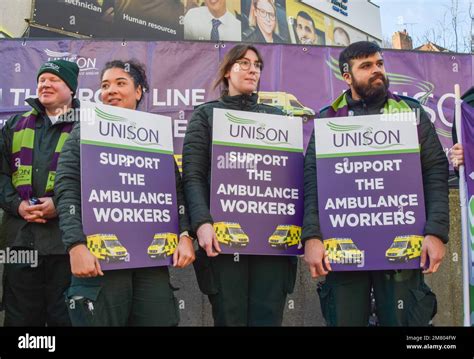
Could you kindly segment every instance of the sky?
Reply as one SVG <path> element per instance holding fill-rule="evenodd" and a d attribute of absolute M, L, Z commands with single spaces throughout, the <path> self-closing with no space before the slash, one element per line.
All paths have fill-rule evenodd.
<path fill-rule="evenodd" d="M 383 37 L 391 39 L 392 34 L 396 31 L 406 29 L 412 37 L 416 46 L 417 38 L 422 38 L 424 33 L 431 28 L 438 29 L 438 33 L 442 32 L 440 23 L 444 23 L 444 25 L 451 34 L 452 28 L 450 24 L 451 17 L 448 15 L 443 22 L 443 14 L 450 9 L 451 0 L 374 0 L 371 1 L 380 6 Z M 461 30 L 465 35 L 469 34 L 470 25 L 469 8 L 470 0 L 458 0 L 459 4 L 459 21 Z M 443 43 L 437 44 L 443 46 Z M 453 43 L 452 36 L 451 43 Z"/>

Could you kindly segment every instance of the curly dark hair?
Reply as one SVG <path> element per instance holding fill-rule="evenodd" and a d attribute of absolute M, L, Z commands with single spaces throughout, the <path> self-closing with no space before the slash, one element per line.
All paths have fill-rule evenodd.
<path fill-rule="evenodd" d="M 101 72 L 100 78 L 102 79 L 105 72 L 106 71 L 112 68 L 118 68 L 122 69 L 129 74 L 133 81 L 136 88 L 141 87 L 142 91 L 142 95 L 137 102 L 137 108 L 143 98 L 143 94 L 148 91 L 149 87 L 146 74 L 145 66 L 136 60 L 133 59 L 128 61 L 114 60 L 107 62 Z"/>

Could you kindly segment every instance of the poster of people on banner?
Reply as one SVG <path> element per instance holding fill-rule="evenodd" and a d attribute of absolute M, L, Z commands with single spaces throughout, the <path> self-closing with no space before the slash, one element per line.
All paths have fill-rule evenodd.
<path fill-rule="evenodd" d="M 415 113 L 400 113 L 399 114 L 341 117 L 315 120 L 315 135 L 319 217 L 325 247 L 333 270 L 340 271 L 402 269 L 419 268 L 425 221 L 425 211 L 419 147 Z"/>
<path fill-rule="evenodd" d="M 369 41 L 381 44 L 379 40 L 367 34 L 372 32 L 364 32 L 356 29 L 328 15 L 324 12 L 318 9 L 327 6 L 321 2 L 311 4 L 319 7 L 310 6 L 301 1 L 287 1 L 286 6 L 286 11 L 288 20 L 290 27 L 290 35 L 291 43 L 307 45 L 323 45 L 346 46 L 357 41 Z"/>
<path fill-rule="evenodd" d="M 301 230 L 303 215 L 303 152 L 302 123 L 300 118 L 292 118 L 276 115 L 219 109 L 214 109 L 210 207 L 216 234 L 223 253 L 235 253 L 259 255 L 298 255 L 303 253 L 301 241 Z"/>
<path fill-rule="evenodd" d="M 289 34 L 288 23 L 286 17 L 286 1 L 282 0 L 242 0 L 242 41 L 254 43 L 274 43 L 276 44 L 289 43 Z"/>
<path fill-rule="evenodd" d="M 170 118 L 163 116 L 87 102 L 81 102 L 81 176 L 82 216 L 84 232 L 87 237 L 87 245 L 90 250 L 100 261 L 103 269 L 121 269 L 169 265 L 178 242 L 178 219 L 175 171 L 173 153 L 173 142 Z"/>
<path fill-rule="evenodd" d="M 468 269 L 468 272 L 469 283 L 465 283 L 463 284 L 469 287 L 469 303 L 465 303 L 465 305 L 469 305 L 470 320 L 470 324 L 474 326 L 474 241 L 474 154 L 472 150 L 474 147 L 474 108 L 464 102 L 461 104 L 462 128 L 462 143 L 464 150 L 465 181 L 467 192 L 466 198 L 468 202 L 466 207 L 467 211 L 468 227 L 466 232 L 467 237 L 462 239 L 468 243 L 467 253 Z"/>
<path fill-rule="evenodd" d="M 63 31 L 93 37 L 140 39 L 183 40 L 183 27 L 181 23 L 184 12 L 183 2 L 176 0 L 142 0 L 138 1 L 120 0 L 43 0 L 35 2 L 34 15 L 34 23 L 53 30 Z"/>
<path fill-rule="evenodd" d="M 203 0 L 188 1 L 188 8 L 183 18 L 184 36 L 184 40 L 223 41 L 241 41 L 241 26 L 240 1 L 222 0 L 215 1 Z"/>

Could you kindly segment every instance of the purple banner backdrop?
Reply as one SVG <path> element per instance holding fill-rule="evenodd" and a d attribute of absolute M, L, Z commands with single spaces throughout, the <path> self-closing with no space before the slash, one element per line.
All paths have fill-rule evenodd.
<path fill-rule="evenodd" d="M 217 98 L 219 93 L 211 88 L 219 62 L 232 44 L 223 44 L 183 42 L 139 42 L 66 40 L 52 41 L 40 41 L 2 40 L 0 44 L 0 120 L 6 119 L 10 114 L 27 110 L 24 100 L 36 93 L 36 74 L 40 65 L 47 60 L 61 58 L 77 62 L 80 68 L 78 99 L 98 101 L 100 71 L 106 62 L 115 59 L 137 59 L 146 65 L 151 88 L 141 110 L 172 116 L 173 120 L 176 153 L 180 153 L 186 125 L 194 106 Z M 259 44 L 258 48 L 262 50 L 265 65 L 260 88 L 261 92 L 280 92 L 276 103 L 290 114 L 303 115 L 305 119 L 304 134 L 306 146 L 313 127 L 311 119 L 318 110 L 327 105 L 347 87 L 339 75 L 337 61 L 341 48 Z M 429 114 L 445 150 L 452 146 L 451 127 L 454 111 L 453 89 L 455 84 L 460 84 L 462 93 L 473 84 L 472 55 L 441 54 L 386 50 L 384 54 L 393 92 L 414 97 L 421 100 Z M 295 106 L 288 105 L 294 96 L 300 104 Z"/>
<path fill-rule="evenodd" d="M 128 254 L 127 260 L 116 255 L 117 261 L 102 264 L 105 270 L 159 266 L 171 264 L 171 257 L 162 255 L 152 258 L 148 251 L 157 233 L 171 233 L 178 234 L 177 208 L 175 180 L 169 181 L 169 174 L 174 174 L 174 165 L 171 155 L 114 148 L 110 147 L 85 144 L 81 144 L 81 158 L 87 158 L 87 161 L 81 161 L 82 213 L 85 235 L 104 234 L 111 234 L 115 235 Z M 127 198 L 134 198 L 139 201 L 142 192 L 148 198 L 147 193 L 170 194 L 173 199 L 171 205 L 167 204 L 160 205 L 141 203 L 129 203 L 123 200 L 106 202 L 91 200 L 93 191 L 97 194 L 101 191 L 118 193 L 127 192 Z M 159 164 L 159 168 L 126 168 L 122 165 L 103 164 L 105 158 L 111 158 L 111 163 L 118 162 L 114 156 L 124 156 L 148 158 Z M 128 172 L 143 175 L 146 186 L 126 185 L 122 182 L 121 172 Z M 167 238 L 162 238 L 165 246 Z M 134 214 L 129 214 L 127 219 L 127 211 Z"/>
<path fill-rule="evenodd" d="M 123 38 L 173 40 L 183 40 L 183 28 L 181 21 L 184 14 L 184 7 L 180 1 L 160 0 L 142 0 L 138 1 L 120 0 L 93 0 L 85 1 L 63 0 L 41 0 L 33 2 L 35 6 L 32 23 L 40 25 L 59 32 L 63 30 L 72 33 L 95 37 Z"/>

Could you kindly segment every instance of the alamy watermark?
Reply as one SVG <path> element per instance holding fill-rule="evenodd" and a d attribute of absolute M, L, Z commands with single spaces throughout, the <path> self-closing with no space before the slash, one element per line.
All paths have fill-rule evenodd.
<path fill-rule="evenodd" d="M 38 265 L 38 251 L 29 249 L 13 249 L 8 247 L 5 249 L 0 250 L 0 264 L 29 264 L 32 268 L 36 268 Z"/>
<path fill-rule="evenodd" d="M 55 336 L 50 335 L 48 336 L 37 336 L 26 333 L 25 335 L 19 336 L 18 341 L 18 349 L 45 349 L 49 352 L 55 352 L 56 344 Z"/>
<path fill-rule="evenodd" d="M 415 125 L 419 125 L 421 120 L 421 109 L 419 108 L 414 109 L 411 111 L 407 111 L 404 109 L 393 108 L 387 111 L 385 109 L 381 109 L 381 116 L 382 114 L 381 121 L 384 122 L 413 122 L 413 115 L 415 115 Z"/>
<path fill-rule="evenodd" d="M 357 252 L 353 253 L 349 251 L 348 252 L 342 251 L 327 251 L 328 260 L 330 264 L 356 265 L 359 269 L 365 267 L 365 250 L 358 250 Z"/>

